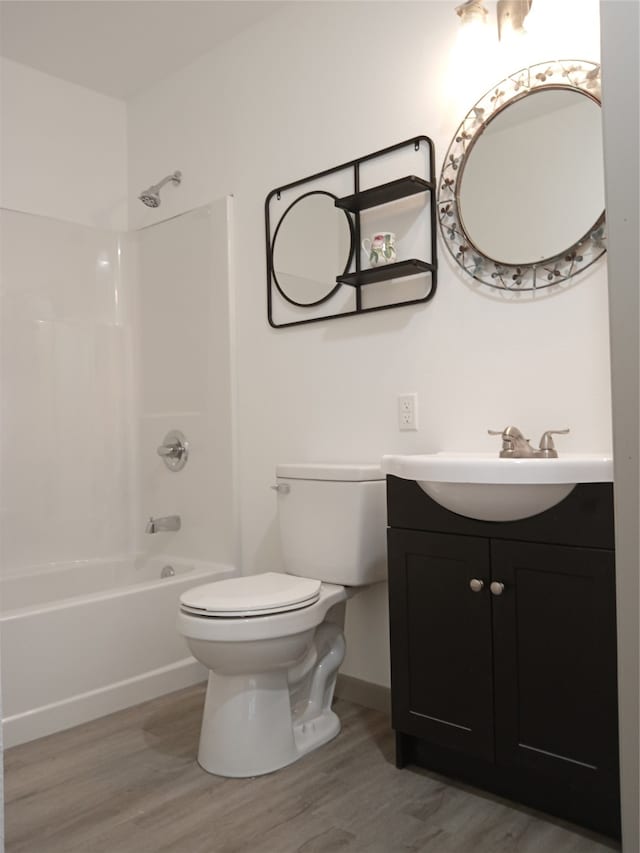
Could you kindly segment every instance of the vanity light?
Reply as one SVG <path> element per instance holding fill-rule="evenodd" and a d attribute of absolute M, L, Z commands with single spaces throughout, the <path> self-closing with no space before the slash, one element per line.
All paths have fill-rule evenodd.
<path fill-rule="evenodd" d="M 524 30 L 524 22 L 532 6 L 532 0 L 498 0 L 497 7 L 498 34 L 499 40 L 512 34 L 522 34 Z M 456 12 L 464 25 L 471 24 L 485 23 L 488 13 L 481 0 L 467 0 L 456 8 Z"/>
<path fill-rule="evenodd" d="M 484 6 L 481 0 L 465 0 L 467 1 L 456 7 L 456 12 L 461 19 L 462 24 L 479 23 L 484 23 L 488 14 L 488 10 Z"/>

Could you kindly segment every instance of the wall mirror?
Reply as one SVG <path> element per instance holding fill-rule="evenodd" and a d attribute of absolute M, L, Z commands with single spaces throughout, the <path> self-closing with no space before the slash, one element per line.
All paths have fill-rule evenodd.
<path fill-rule="evenodd" d="M 283 213 L 275 229 L 272 244 L 273 277 L 276 286 L 284 298 L 292 304 L 300 306 L 310 306 L 319 304 L 330 297 L 340 285 L 336 280 L 337 274 L 346 272 L 350 265 L 354 249 L 354 227 L 348 213 L 335 206 L 336 196 L 326 191 L 316 190 L 299 196 Z"/>
<path fill-rule="evenodd" d="M 495 288 L 514 290 L 533 290 L 560 283 L 588 267 L 605 251 L 603 161 L 600 98 L 600 66 L 582 61 L 560 61 L 540 64 L 522 70 L 502 81 L 478 101 L 461 123 L 445 157 L 438 189 L 438 210 L 441 229 L 447 247 L 460 266 L 475 279 Z"/>

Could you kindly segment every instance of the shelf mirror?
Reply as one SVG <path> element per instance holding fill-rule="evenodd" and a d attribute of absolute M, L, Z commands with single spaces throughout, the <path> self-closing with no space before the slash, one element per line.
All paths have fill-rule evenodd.
<path fill-rule="evenodd" d="M 348 270 L 354 250 L 353 223 L 347 212 L 335 207 L 336 196 L 326 191 L 312 191 L 299 197 L 285 210 L 274 232 L 272 243 L 273 275 L 276 286 L 286 301 L 299 306 L 309 306 L 319 304 L 329 298 L 338 288 L 336 277 Z"/>
<path fill-rule="evenodd" d="M 462 122 L 446 155 L 439 186 L 438 206 L 440 225 L 447 246 L 458 263 L 476 279 L 497 289 L 532 290 L 559 283 L 586 268 L 604 252 L 604 185 L 600 98 L 600 68 L 592 63 L 567 61 L 540 64 L 523 70 L 501 82 L 476 104 Z"/>

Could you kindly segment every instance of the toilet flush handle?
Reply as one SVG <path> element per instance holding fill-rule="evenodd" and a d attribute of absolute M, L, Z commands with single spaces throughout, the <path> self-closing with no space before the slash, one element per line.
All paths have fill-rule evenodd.
<path fill-rule="evenodd" d="M 274 490 L 280 494 L 288 494 L 290 491 L 290 485 L 286 483 L 279 483 L 270 487 L 270 488 Z"/>

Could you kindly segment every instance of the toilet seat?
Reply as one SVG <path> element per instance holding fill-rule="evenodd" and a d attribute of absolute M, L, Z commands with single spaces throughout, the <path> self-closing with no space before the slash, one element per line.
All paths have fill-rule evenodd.
<path fill-rule="evenodd" d="M 346 588 L 338 585 L 329 584 L 322 582 L 317 601 L 302 607 L 274 614 L 262 613 L 247 618 L 244 614 L 240 616 L 222 618 L 208 615 L 204 610 L 190 610 L 182 604 L 178 613 L 178 632 L 187 639 L 215 642 L 233 643 L 286 637 L 315 629 L 323 620 L 327 612 L 333 605 L 346 601 L 348 594 Z"/>
<path fill-rule="evenodd" d="M 206 618 L 223 618 L 256 617 L 287 612 L 304 608 L 316 603 L 320 597 L 321 581 L 282 573 L 269 572 L 261 574 L 227 579 L 193 588 L 183 593 L 180 598 L 180 604 L 183 612 Z"/>

